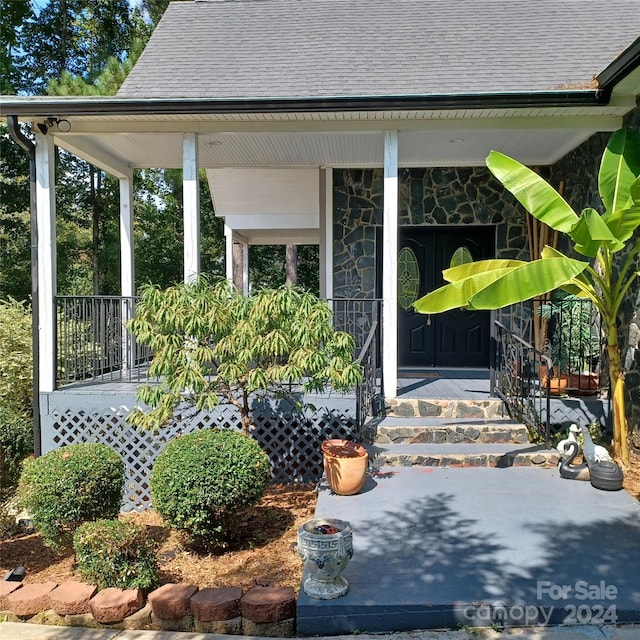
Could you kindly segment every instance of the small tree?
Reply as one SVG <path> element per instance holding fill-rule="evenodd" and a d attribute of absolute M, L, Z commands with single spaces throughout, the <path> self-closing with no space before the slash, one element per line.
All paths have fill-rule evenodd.
<path fill-rule="evenodd" d="M 151 286 L 143 288 L 135 317 L 128 325 L 140 343 L 150 346 L 154 354 L 148 375 L 160 377 L 160 384 L 140 386 L 136 398 L 150 407 L 150 412 L 137 407 L 127 419 L 136 426 L 156 430 L 179 417 L 181 407 L 211 410 L 221 402 L 235 406 L 241 414 L 243 432 L 248 433 L 252 427 L 250 398 L 253 394 L 290 396 L 289 390 L 292 383 L 301 383 L 304 391 L 321 391 L 329 385 L 340 391 L 347 391 L 359 383 L 362 376 L 360 365 L 353 361 L 354 342 L 352 337 L 333 328 L 331 311 L 327 303 L 310 294 L 291 287 L 263 290 L 250 297 L 241 296 L 226 280 L 211 284 L 203 277 L 192 283 L 176 285 L 163 291 Z"/>
<path fill-rule="evenodd" d="M 496 309 L 534 298 L 558 288 L 592 301 L 600 313 L 607 342 L 613 413 L 614 456 L 625 466 L 629 466 L 629 456 L 623 376 L 617 327 L 620 307 L 629 289 L 638 276 L 637 263 L 640 247 L 636 232 L 640 223 L 640 130 L 622 129 L 613 134 L 602 157 L 599 175 L 599 191 L 605 210 L 602 215 L 592 208 L 586 208 L 578 215 L 554 188 L 534 172 L 508 156 L 492 151 L 487 158 L 487 167 L 534 217 L 566 236 L 573 244 L 574 251 L 588 260 L 571 259 L 549 245 L 542 250 L 541 258 L 526 262 L 514 260 L 487 260 L 458 265 L 442 272 L 445 280 L 450 283 L 413 303 L 417 312 L 436 313 L 459 307 L 475 309 Z"/>

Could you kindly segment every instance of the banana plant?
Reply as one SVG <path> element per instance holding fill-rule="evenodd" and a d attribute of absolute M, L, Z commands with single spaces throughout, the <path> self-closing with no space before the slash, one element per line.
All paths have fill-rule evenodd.
<path fill-rule="evenodd" d="M 640 224 L 640 130 L 620 129 L 613 134 L 602 156 L 598 181 L 598 187 L 604 210 L 602 214 L 592 208 L 586 208 L 578 215 L 553 187 L 535 172 L 513 159 L 496 151 L 491 151 L 486 160 L 489 169 L 515 197 L 533 217 L 566 236 L 572 242 L 574 252 L 585 259 L 570 257 L 549 246 L 544 248 L 539 259 L 527 261 L 493 259 L 459 264 L 443 271 L 443 276 L 447 284 L 416 301 L 413 306 L 418 313 L 432 314 L 459 308 L 491 310 L 526 301 L 556 289 L 560 289 L 591 300 L 601 315 L 607 343 L 613 414 L 613 456 L 625 467 L 629 466 L 628 430 L 626 420 L 624 378 L 618 341 L 617 320 L 621 304 L 639 274 L 637 261 L 640 244 L 635 232 Z"/>

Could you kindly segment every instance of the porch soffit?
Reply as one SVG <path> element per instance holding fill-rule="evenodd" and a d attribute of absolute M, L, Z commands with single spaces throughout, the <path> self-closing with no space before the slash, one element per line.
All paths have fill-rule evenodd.
<path fill-rule="evenodd" d="M 0 110 L 9 114 L 8 109 L 30 114 L 39 113 L 34 101 L 43 105 L 48 115 L 67 119 L 72 127 L 69 133 L 59 133 L 52 129 L 57 144 L 92 161 L 110 172 L 110 161 L 121 174 L 123 168 L 182 167 L 182 133 L 188 131 L 200 133 L 200 166 L 205 167 L 262 166 L 320 166 L 369 167 L 381 166 L 383 130 L 390 129 L 400 130 L 400 165 L 405 166 L 468 166 L 483 164 L 489 149 L 501 149 L 528 164 L 550 164 L 597 131 L 613 131 L 621 125 L 623 115 L 635 106 L 635 97 L 616 95 L 610 104 L 508 108 L 442 109 L 429 110 L 226 113 L 182 113 L 166 114 L 136 113 L 95 115 L 87 105 L 81 115 L 72 115 L 76 99 L 29 101 L 12 97 Z M 41 122 L 45 117 L 24 116 L 20 119 Z"/>

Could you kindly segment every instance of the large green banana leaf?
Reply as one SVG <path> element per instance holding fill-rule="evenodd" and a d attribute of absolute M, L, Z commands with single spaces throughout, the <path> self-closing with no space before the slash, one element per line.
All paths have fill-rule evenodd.
<path fill-rule="evenodd" d="M 630 196 L 632 186 L 640 174 L 640 129 L 620 129 L 613 134 L 603 154 L 601 162 L 598 183 L 600 195 L 607 211 L 612 212 L 630 207 L 632 200 Z"/>
<path fill-rule="evenodd" d="M 413 306 L 418 313 L 437 313 L 463 307 L 474 309 L 496 309 L 541 295 L 568 283 L 587 267 L 588 263 L 561 256 L 522 263 L 518 266 L 504 269 L 495 269 L 475 274 L 461 280 L 457 280 L 438 289 L 417 300 Z"/>
<path fill-rule="evenodd" d="M 638 177 L 632 184 L 630 188 L 630 193 L 632 201 L 635 205 L 640 205 L 640 177 Z"/>
<path fill-rule="evenodd" d="M 534 260 L 521 267 L 512 270 L 499 279 L 480 290 L 469 301 L 469 307 L 475 309 L 496 309 L 527 300 L 544 294 L 568 283 L 581 273 L 588 267 L 588 263 L 570 258 L 563 257 Z"/>
<path fill-rule="evenodd" d="M 583 255 L 593 258 L 597 255 L 598 250 L 604 245 L 608 246 L 609 251 L 614 252 L 620 251 L 625 245 L 613 235 L 610 228 L 596 210 L 591 208 L 588 208 L 583 210 L 578 222 L 571 231 L 570 236 L 574 243 L 575 250 Z"/>
<path fill-rule="evenodd" d="M 631 238 L 640 225 L 640 202 L 627 209 L 618 210 L 610 213 L 608 212 L 603 215 L 602 219 L 609 228 L 613 236 L 619 241 L 624 243 Z"/>
<path fill-rule="evenodd" d="M 556 190 L 547 182 L 532 170 L 513 159 L 496 151 L 491 151 L 486 160 L 487 167 L 531 214 L 551 228 L 567 234 L 578 220 L 577 214 Z"/>
<path fill-rule="evenodd" d="M 508 269 L 526 264 L 524 261 L 509 259 L 489 259 L 473 262 L 468 262 L 451 267 L 447 269 L 443 270 L 442 274 L 445 281 L 449 282 L 453 282 L 467 278 L 478 273 L 483 273 L 499 269 Z"/>
<path fill-rule="evenodd" d="M 473 275 L 453 282 L 431 292 L 413 303 L 415 310 L 420 313 L 438 313 L 467 306 L 470 298 L 481 289 L 505 275 L 511 269 L 495 269 Z"/>

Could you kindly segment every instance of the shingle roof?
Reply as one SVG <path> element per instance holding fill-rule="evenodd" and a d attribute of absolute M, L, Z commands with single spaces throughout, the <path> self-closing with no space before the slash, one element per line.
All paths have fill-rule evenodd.
<path fill-rule="evenodd" d="M 594 77 L 640 35 L 640 0 L 201 0 L 194 2 L 172 2 L 118 96 L 135 98 L 256 98 L 425 95 L 531 91 L 589 87 Z"/>

